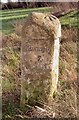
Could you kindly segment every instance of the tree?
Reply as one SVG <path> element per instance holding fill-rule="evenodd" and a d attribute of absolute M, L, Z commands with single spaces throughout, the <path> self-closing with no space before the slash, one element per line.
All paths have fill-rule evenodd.
<path fill-rule="evenodd" d="M 22 1 L 18 0 L 18 7 L 21 7 L 21 2 Z"/>
<path fill-rule="evenodd" d="M 7 0 L 9 4 L 11 1 L 11 0 Z"/>
<path fill-rule="evenodd" d="M 11 2 L 13 2 L 11 0 L 7 0 L 8 2 L 8 7 L 9 9 L 12 8 Z"/>

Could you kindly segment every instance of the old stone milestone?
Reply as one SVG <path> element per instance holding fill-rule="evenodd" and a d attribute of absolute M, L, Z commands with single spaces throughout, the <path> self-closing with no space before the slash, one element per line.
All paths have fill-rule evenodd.
<path fill-rule="evenodd" d="M 61 28 L 59 20 L 54 16 L 50 14 L 51 15 L 49 15 L 42 13 L 38 13 L 34 12 L 30 14 L 27 19 L 23 26 L 22 31 L 22 77 L 21 82 L 22 80 L 21 92 L 21 102 L 24 103 L 24 104 L 30 102 L 28 103 L 33 104 L 35 100 L 36 101 L 43 101 L 48 102 L 49 95 L 50 96 L 52 96 L 54 92 L 56 87 L 53 86 L 56 86 L 56 81 L 53 80 L 53 75 L 55 76 L 52 68 L 53 66 L 52 67 L 54 56 L 54 44 L 55 38 L 57 42 L 57 38 L 61 37 L 60 26 Z M 59 46 L 59 41 L 58 44 Z M 58 65 L 57 63 L 56 65 Z M 56 56 L 55 57 L 56 59 Z"/>

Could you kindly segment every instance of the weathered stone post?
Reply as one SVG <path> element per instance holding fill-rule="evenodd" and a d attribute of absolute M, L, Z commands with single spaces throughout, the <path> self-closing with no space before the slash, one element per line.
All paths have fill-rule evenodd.
<path fill-rule="evenodd" d="M 46 14 L 33 12 L 28 17 L 22 29 L 22 70 L 21 89 L 21 106 L 25 105 L 25 103 L 32 104 L 34 104 L 35 101 L 38 101 L 47 102 L 53 98 L 53 95 L 57 88 L 58 76 L 58 70 L 59 52 L 59 48 L 61 33 L 61 26 L 59 20 L 55 16 Z"/>

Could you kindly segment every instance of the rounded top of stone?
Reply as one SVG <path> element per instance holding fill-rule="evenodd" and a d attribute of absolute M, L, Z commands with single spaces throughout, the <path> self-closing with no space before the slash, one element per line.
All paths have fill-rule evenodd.
<path fill-rule="evenodd" d="M 30 13 L 27 19 L 28 22 L 36 24 L 44 29 L 47 33 L 52 35 L 53 33 L 54 37 L 55 38 L 61 37 L 61 26 L 60 22 L 58 18 L 51 14 L 47 15 L 49 14 L 43 13 L 34 12 Z"/>

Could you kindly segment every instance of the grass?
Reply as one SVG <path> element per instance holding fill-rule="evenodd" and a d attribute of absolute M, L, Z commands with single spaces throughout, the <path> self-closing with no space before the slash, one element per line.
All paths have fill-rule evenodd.
<path fill-rule="evenodd" d="M 51 10 L 49 8 L 45 7 L 44 8 L 40 8 L 28 9 L 16 9 L 8 10 L 4 10 L 1 12 L 0 10 L 0 17 L 1 15 L 0 22 L 2 21 L 2 31 L 4 34 L 8 34 L 13 32 L 13 28 L 12 24 L 17 21 L 20 20 L 22 20 L 26 18 L 30 12 L 36 12 L 34 11 L 41 12 L 48 12 Z M 0 30 L 1 32 L 1 28 Z"/>
<path fill-rule="evenodd" d="M 34 11 L 41 12 L 51 12 L 52 9 L 47 7 L 42 7 L 44 8 L 38 8 L 24 9 L 18 9 L 6 10 L 0 11 L 0 17 L 1 15 L 0 19 L 0 23 L 2 20 L 2 31 L 4 34 L 8 34 L 13 32 L 13 25 L 12 24 L 17 21 L 19 20 L 19 21 L 23 20 L 27 17 L 30 12 L 36 12 Z M 64 16 L 63 16 L 59 18 L 62 25 L 62 26 L 67 25 L 72 26 L 79 27 L 79 23 L 77 19 L 77 18 L 79 11 L 75 10 L 75 11 L 69 13 Z M 1 32 L 1 28 L 0 30 Z"/>
<path fill-rule="evenodd" d="M 48 7 L 42 7 L 40 8 L 32 8 L 24 9 L 22 8 L 9 10 L 3 10 L 3 12 L 4 14 L 9 13 L 17 13 L 26 11 L 26 12 L 39 11 L 45 12 L 46 10 L 46 12 L 50 10 L 49 9 Z M 1 10 L 0 13 L 1 15 Z"/>
<path fill-rule="evenodd" d="M 79 23 L 78 19 L 79 15 L 78 17 L 79 11 L 75 10 L 76 11 L 73 11 L 64 16 L 63 15 L 60 19 L 62 25 L 66 25 L 78 27 L 79 29 Z"/>
<path fill-rule="evenodd" d="M 23 22 L 23 21 L 28 14 L 29 13 L 34 10 L 35 11 L 47 12 L 51 11 L 47 8 L 35 8 L 33 9 L 17 9 L 9 11 L 7 10 L 2 11 L 2 17 L 0 20 L 1 22 L 1 19 L 3 23 L 2 26 L 3 27 L 2 31 L 5 35 L 6 34 L 12 33 L 12 34 L 8 35 L 8 41 L 6 36 L 6 39 L 5 37 L 6 43 L 6 45 L 4 40 L 3 42 L 3 56 L 4 54 L 2 61 L 3 59 L 3 78 L 2 82 L 3 92 L 5 93 L 3 96 L 3 119 L 12 119 L 13 116 L 21 114 L 17 112 L 17 109 L 19 109 L 19 103 L 18 96 L 20 93 L 19 94 L 20 76 L 19 70 L 20 66 L 20 51 L 21 50 L 17 51 L 18 49 L 15 49 L 15 45 L 17 45 L 17 48 L 18 48 L 17 42 L 18 44 L 19 42 L 19 48 L 21 47 L 20 44 L 20 39 L 17 35 L 11 32 L 13 32 L 14 29 L 12 25 L 13 23 L 19 21 Z M 65 105 L 66 104 L 70 105 L 69 101 L 74 103 L 74 101 L 73 94 L 74 96 L 73 90 L 70 89 L 71 85 L 69 82 L 67 86 L 66 84 L 67 78 L 65 78 L 67 71 L 70 73 L 73 72 L 69 69 L 73 66 L 75 66 L 75 62 L 72 62 L 71 63 L 72 56 L 73 54 L 76 58 L 75 49 L 75 45 L 71 44 L 71 42 L 67 44 L 67 42 L 66 41 L 65 46 L 64 45 L 60 46 L 62 47 L 61 51 L 60 68 L 60 72 L 59 89 L 59 98 L 57 99 L 56 100 L 56 104 L 54 100 L 54 103 L 55 105 L 53 110 L 60 110 L 61 112 L 61 109 L 58 109 L 57 105 L 61 108 L 65 109 L 63 110 L 65 114 L 66 111 L 64 110 L 67 109 L 68 108 L 70 110 L 72 107 Z M 66 15 L 61 17 L 60 20 L 62 25 L 71 25 L 77 27 L 78 24 L 75 23 L 76 19 L 77 21 L 77 16 L 78 12 L 76 11 L 66 14 Z M 68 57 L 66 54 L 68 51 L 69 55 L 69 59 L 66 60 Z M 72 79 L 71 75 L 69 78 L 68 76 L 68 82 L 70 78 L 71 79 Z M 69 34 L 68 35 L 66 30 L 66 36 L 69 36 Z M 63 48 L 65 48 L 66 49 L 64 51 Z M 63 56 L 63 52 L 64 54 L 66 56 Z M 0 14 L 1 16 L 1 12 L 0 10 Z M 74 74 L 75 74 L 74 72 L 73 76 L 74 78 Z M 71 39 L 69 37 L 67 38 Z M 62 103 L 62 105 L 59 104 Z M 76 44 L 75 42 L 74 44 Z M 18 119 L 20 119 L 19 117 Z M 66 50 L 66 53 L 65 52 Z M 72 63 L 72 65 L 71 64 Z"/>

